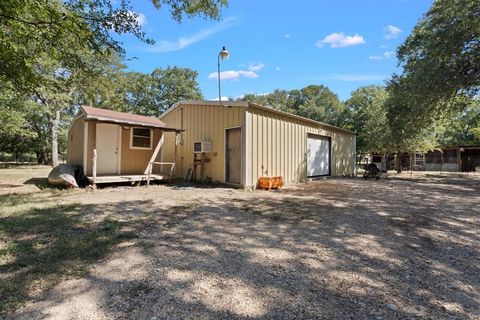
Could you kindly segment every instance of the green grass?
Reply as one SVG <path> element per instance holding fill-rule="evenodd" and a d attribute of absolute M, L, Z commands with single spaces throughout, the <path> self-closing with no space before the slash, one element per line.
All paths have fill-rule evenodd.
<path fill-rule="evenodd" d="M 22 306 L 25 302 L 40 298 L 46 291 L 65 279 L 83 276 L 89 271 L 93 263 L 106 256 L 118 243 L 134 237 L 134 233 L 122 231 L 123 223 L 109 218 L 94 220 L 86 218 L 85 213 L 90 211 L 88 207 L 77 203 L 65 204 L 55 204 L 55 199 L 58 195 L 54 193 L 44 191 L 36 193 L 0 195 L 0 315 L 12 312 Z"/>

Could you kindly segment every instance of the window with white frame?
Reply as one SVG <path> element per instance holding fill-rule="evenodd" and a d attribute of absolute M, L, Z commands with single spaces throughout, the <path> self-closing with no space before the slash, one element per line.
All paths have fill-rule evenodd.
<path fill-rule="evenodd" d="M 152 130 L 149 128 L 145 128 L 135 127 L 131 129 L 130 149 L 152 149 Z"/>

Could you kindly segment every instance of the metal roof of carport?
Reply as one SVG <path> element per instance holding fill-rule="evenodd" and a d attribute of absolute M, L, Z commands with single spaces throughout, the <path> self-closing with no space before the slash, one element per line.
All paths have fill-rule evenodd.
<path fill-rule="evenodd" d="M 210 106 L 239 107 L 250 108 L 251 107 L 259 109 L 264 110 L 278 114 L 295 119 L 312 123 L 313 124 L 322 126 L 354 135 L 356 134 L 355 132 L 335 126 L 321 122 L 307 118 L 289 113 L 284 111 L 277 110 L 270 107 L 263 106 L 258 104 L 246 101 L 222 101 L 221 103 L 218 101 L 194 100 L 185 100 L 176 103 L 162 114 L 159 118 L 161 119 L 163 117 L 180 105 L 187 105 Z"/>

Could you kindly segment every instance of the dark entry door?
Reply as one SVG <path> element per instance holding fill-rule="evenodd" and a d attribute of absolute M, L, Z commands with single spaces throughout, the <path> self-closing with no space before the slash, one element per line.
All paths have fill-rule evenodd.
<path fill-rule="evenodd" d="M 241 128 L 226 129 L 226 156 L 225 160 L 226 170 L 226 182 L 238 184 L 242 183 L 241 182 L 242 153 L 241 136 Z"/>

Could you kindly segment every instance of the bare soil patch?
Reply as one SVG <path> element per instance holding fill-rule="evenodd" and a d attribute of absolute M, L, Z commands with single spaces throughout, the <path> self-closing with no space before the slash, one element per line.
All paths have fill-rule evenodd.
<path fill-rule="evenodd" d="M 108 239 L 118 239 L 117 233 L 127 233 L 135 236 L 112 241 L 94 261 L 78 257 L 90 269 L 81 275 L 67 276 L 50 290 L 32 295 L 22 301 L 23 308 L 2 315 L 7 318 L 104 319 L 213 319 L 223 318 L 252 319 L 480 319 L 480 180 L 478 176 L 450 176 L 407 173 L 378 181 L 333 178 L 299 185 L 272 192 L 263 191 L 247 192 L 225 188 L 200 188 L 164 186 L 111 188 L 94 191 L 24 191 L 0 195 L 13 208 L 23 206 L 23 200 L 32 199 L 29 208 L 71 206 L 59 214 L 77 219 L 92 231 L 104 230 L 104 221 L 114 221 L 115 231 L 106 235 Z M 22 235 L 2 234 L 1 241 L 27 241 L 30 235 L 25 230 Z M 7 271 L 0 265 L 3 280 L 34 265 Z M 14 212 L 0 213 L 0 226 Z"/>

